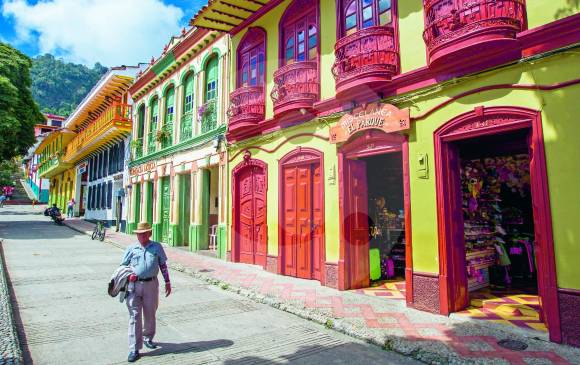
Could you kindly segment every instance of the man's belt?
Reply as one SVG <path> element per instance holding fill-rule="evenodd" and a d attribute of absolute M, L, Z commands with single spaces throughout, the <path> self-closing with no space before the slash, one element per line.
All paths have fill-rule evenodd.
<path fill-rule="evenodd" d="M 147 282 L 153 280 L 153 277 L 149 277 L 151 278 L 138 278 L 138 281 L 145 282 Z"/>

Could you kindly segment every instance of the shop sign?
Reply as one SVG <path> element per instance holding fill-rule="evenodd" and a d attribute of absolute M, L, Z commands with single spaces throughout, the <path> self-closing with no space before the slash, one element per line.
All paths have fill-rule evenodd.
<path fill-rule="evenodd" d="M 155 161 L 151 161 L 146 163 L 130 169 L 130 175 L 133 176 L 154 170 L 156 167 Z"/>
<path fill-rule="evenodd" d="M 77 168 L 77 172 L 79 175 L 85 173 L 87 169 L 87 163 L 85 162 L 80 164 L 79 164 Z"/>
<path fill-rule="evenodd" d="M 356 109 L 352 112 L 341 117 L 336 126 L 330 128 L 330 143 L 336 143 L 345 142 L 353 135 L 358 132 L 371 129 L 377 129 L 389 133 L 410 129 L 410 112 L 408 108 L 400 109 L 390 104 L 374 103 Z"/>

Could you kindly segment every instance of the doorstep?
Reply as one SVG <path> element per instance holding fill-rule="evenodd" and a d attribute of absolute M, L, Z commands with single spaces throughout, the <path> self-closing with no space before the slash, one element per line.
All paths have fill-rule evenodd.
<path fill-rule="evenodd" d="M 383 298 L 342 291 L 322 286 L 318 282 L 273 274 L 257 266 L 228 262 L 175 248 L 165 246 L 170 268 L 187 273 L 196 278 L 257 301 L 319 323 L 351 336 L 368 341 L 382 347 L 425 362 L 434 364 L 463 363 L 487 363 L 530 364 L 534 363 L 569 364 L 580 364 L 580 349 L 548 342 L 535 337 L 536 331 L 524 331 L 520 329 L 458 316 L 446 317 L 407 308 L 404 300 Z M 106 241 L 120 248 L 124 248 L 136 241 L 134 236 L 108 231 Z M 504 339 L 519 340 L 529 345 L 525 351 L 512 351 L 499 346 L 497 342 Z M 93 225 L 78 219 L 64 221 L 72 229 L 87 234 L 92 232 Z"/>

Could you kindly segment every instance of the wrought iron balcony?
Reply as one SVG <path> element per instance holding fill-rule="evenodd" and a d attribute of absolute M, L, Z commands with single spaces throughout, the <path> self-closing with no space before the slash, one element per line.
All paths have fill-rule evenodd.
<path fill-rule="evenodd" d="M 384 86 L 384 82 L 390 81 L 393 76 L 399 73 L 399 62 L 394 31 L 391 26 L 375 26 L 359 30 L 355 33 L 339 39 L 335 45 L 335 60 L 332 70 L 336 83 L 336 92 L 339 96 L 350 92 L 359 87 L 372 88 Z"/>
<path fill-rule="evenodd" d="M 192 138 L 193 134 L 193 113 L 194 112 L 190 111 L 182 115 L 181 119 L 180 132 L 180 142 Z"/>
<path fill-rule="evenodd" d="M 211 131 L 217 127 L 217 109 L 216 100 L 214 99 L 207 102 L 202 106 L 200 108 L 198 112 L 199 116 L 199 120 L 201 121 L 201 134 Z"/>
<path fill-rule="evenodd" d="M 143 138 L 138 138 L 133 140 L 132 145 L 134 152 L 135 159 L 139 159 L 139 158 L 143 157 Z"/>
<path fill-rule="evenodd" d="M 228 111 L 229 122 L 228 127 L 230 133 L 235 133 L 249 127 L 253 127 L 263 120 L 265 115 L 265 111 L 264 90 L 262 86 L 247 86 L 238 88 L 230 94 L 230 105 Z"/>
<path fill-rule="evenodd" d="M 89 123 L 87 127 L 77 133 L 77 134 L 66 147 L 66 152 L 62 160 L 68 162 L 74 162 L 79 160 L 93 152 L 106 143 L 119 137 L 123 137 L 131 132 L 131 105 L 114 102 L 94 120 Z"/>
<path fill-rule="evenodd" d="M 525 0 L 424 0 L 425 18 L 425 29 L 423 35 L 429 54 L 430 65 L 441 65 L 450 61 L 465 62 L 465 56 L 482 57 L 481 51 L 488 53 L 500 49 L 506 49 L 514 42 L 516 34 L 524 29 L 526 16 Z M 474 52 L 476 47 L 480 52 Z"/>
<path fill-rule="evenodd" d="M 169 121 L 165 123 L 165 125 L 157 132 L 160 136 L 161 142 L 161 148 L 165 148 L 170 147 L 173 143 L 173 121 Z"/>
<path fill-rule="evenodd" d="M 283 66 L 274 72 L 274 87 L 270 95 L 274 104 L 274 114 L 279 115 L 291 111 L 296 111 L 302 109 L 311 109 L 315 101 L 319 100 L 319 89 L 320 85 L 318 73 L 318 64 L 314 61 L 305 61 L 301 62 L 297 62 Z"/>

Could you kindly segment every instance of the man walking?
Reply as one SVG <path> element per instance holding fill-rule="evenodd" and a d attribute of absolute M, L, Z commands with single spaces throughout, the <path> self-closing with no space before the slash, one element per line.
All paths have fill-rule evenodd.
<path fill-rule="evenodd" d="M 128 247 L 125 252 L 121 265 L 130 266 L 134 273 L 129 278 L 133 288 L 129 290 L 126 303 L 128 308 L 130 317 L 129 324 L 129 351 L 128 362 L 134 362 L 140 358 L 139 352 L 144 344 L 148 348 L 153 349 L 157 347 L 153 342 L 156 329 L 156 314 L 159 298 L 159 286 L 157 275 L 161 270 L 165 283 L 165 291 L 166 297 L 170 295 L 171 289 L 167 265 L 166 266 L 167 257 L 160 243 L 150 240 L 151 234 L 151 227 L 146 221 L 138 224 L 136 232 L 138 242 Z M 144 316 L 144 327 L 141 321 Z"/>

